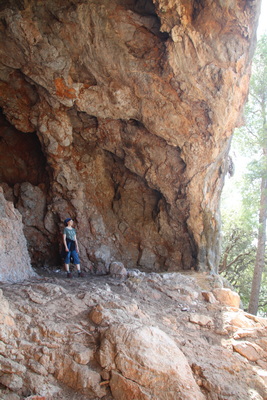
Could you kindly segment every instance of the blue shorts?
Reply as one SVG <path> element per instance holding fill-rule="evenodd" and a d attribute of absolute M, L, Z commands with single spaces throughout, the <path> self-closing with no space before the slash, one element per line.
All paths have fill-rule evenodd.
<path fill-rule="evenodd" d="M 74 263 L 75 264 L 80 264 L 80 261 L 79 256 L 76 250 L 76 246 L 75 241 L 71 240 L 67 238 L 66 241 L 67 246 L 69 250 L 68 252 L 65 251 L 64 263 L 66 264 L 70 264 L 70 262 Z"/>
<path fill-rule="evenodd" d="M 73 259 L 73 263 L 76 264 L 80 264 L 80 261 L 79 256 L 76 250 L 74 250 L 64 253 L 66 254 L 65 257 L 65 261 L 64 259 L 65 264 L 70 264 L 71 260 L 72 257 Z"/>

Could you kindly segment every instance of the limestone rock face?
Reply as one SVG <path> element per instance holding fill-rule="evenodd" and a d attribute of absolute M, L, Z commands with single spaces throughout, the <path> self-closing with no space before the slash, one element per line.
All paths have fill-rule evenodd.
<path fill-rule="evenodd" d="M 85 268 L 94 268 L 96 272 L 105 272 L 112 261 L 119 261 L 129 268 L 138 266 L 147 270 L 217 269 L 219 254 L 219 236 L 220 230 L 218 204 L 224 176 L 227 170 L 227 155 L 232 131 L 238 122 L 247 93 L 250 63 L 255 41 L 255 33 L 260 1 L 248 2 L 190 2 L 182 0 L 117 0 L 51 1 L 39 2 L 30 0 L 21 2 L 5 1 L 0 8 L 1 34 L 0 61 L 0 104 L 6 119 L 16 130 L 17 135 L 24 133 L 36 135 L 40 142 L 39 158 L 45 158 L 45 170 L 35 180 L 18 168 L 12 182 L 6 176 L 7 160 L 1 159 L 1 180 L 10 186 L 6 190 L 13 195 L 23 215 L 26 237 L 41 245 L 37 255 L 31 249 L 31 256 L 36 264 L 56 262 L 55 247 L 51 250 L 51 243 L 57 243 L 64 219 L 69 216 L 75 219 L 79 237 L 82 262 Z M 20 185 L 28 182 L 37 187 L 30 190 L 36 195 L 36 205 L 33 209 L 23 201 L 20 187 L 15 188 L 14 179 Z M 28 213 L 34 213 L 36 222 L 26 223 Z M 39 205 L 40 189 L 44 195 Z M 53 254 L 48 261 L 45 254 Z"/>
<path fill-rule="evenodd" d="M 19 212 L 16 210 L 11 202 L 7 202 L 4 197 L 2 188 L 0 187 L 0 248 L 1 252 L 0 265 L 0 282 L 17 282 L 31 277 L 35 275 L 31 267 L 30 259 L 27 247 L 27 243 L 23 231 L 22 218 Z"/>

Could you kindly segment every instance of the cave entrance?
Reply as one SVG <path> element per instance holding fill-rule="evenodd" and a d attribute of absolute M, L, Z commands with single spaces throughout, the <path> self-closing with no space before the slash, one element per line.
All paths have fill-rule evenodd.
<path fill-rule="evenodd" d="M 42 183 L 47 188 L 49 181 L 46 166 L 46 159 L 42 151 L 41 145 L 37 136 L 35 133 L 24 133 L 17 130 L 7 121 L 2 111 L 0 111 L 0 182 L 5 183 L 13 188 L 16 184 L 24 182 L 30 182 L 31 184 L 36 186 Z"/>
<path fill-rule="evenodd" d="M 40 141 L 35 133 L 24 133 L 17 130 L 9 123 L 1 110 L 0 113 L 0 184 L 3 188 L 5 197 L 7 200 L 12 202 L 22 215 L 22 219 L 24 226 L 24 233 L 28 244 L 28 248 L 31 259 L 32 266 L 36 267 L 54 264 L 58 255 L 58 251 L 53 237 L 44 226 L 44 218 L 46 214 L 49 201 L 49 172 L 45 155 L 43 153 Z"/>

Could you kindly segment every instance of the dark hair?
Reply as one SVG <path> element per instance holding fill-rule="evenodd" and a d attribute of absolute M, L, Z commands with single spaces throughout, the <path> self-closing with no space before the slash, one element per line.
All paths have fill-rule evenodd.
<path fill-rule="evenodd" d="M 73 218 L 68 218 L 64 220 L 64 225 L 67 226 L 69 221 L 73 220 L 71 219 Z"/>

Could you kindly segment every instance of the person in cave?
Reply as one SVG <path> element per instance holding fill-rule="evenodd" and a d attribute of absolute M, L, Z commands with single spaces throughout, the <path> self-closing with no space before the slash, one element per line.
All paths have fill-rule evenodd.
<path fill-rule="evenodd" d="M 71 258 L 72 258 L 78 272 L 78 277 L 83 277 L 83 273 L 81 271 L 79 255 L 79 250 L 77 238 L 76 234 L 76 230 L 73 227 L 73 220 L 70 218 L 68 218 L 64 220 L 64 224 L 65 226 L 63 234 L 63 241 L 65 249 L 65 259 L 64 257 L 65 268 L 67 275 L 68 278 L 72 278 L 72 275 L 70 271 L 70 266 Z"/>

